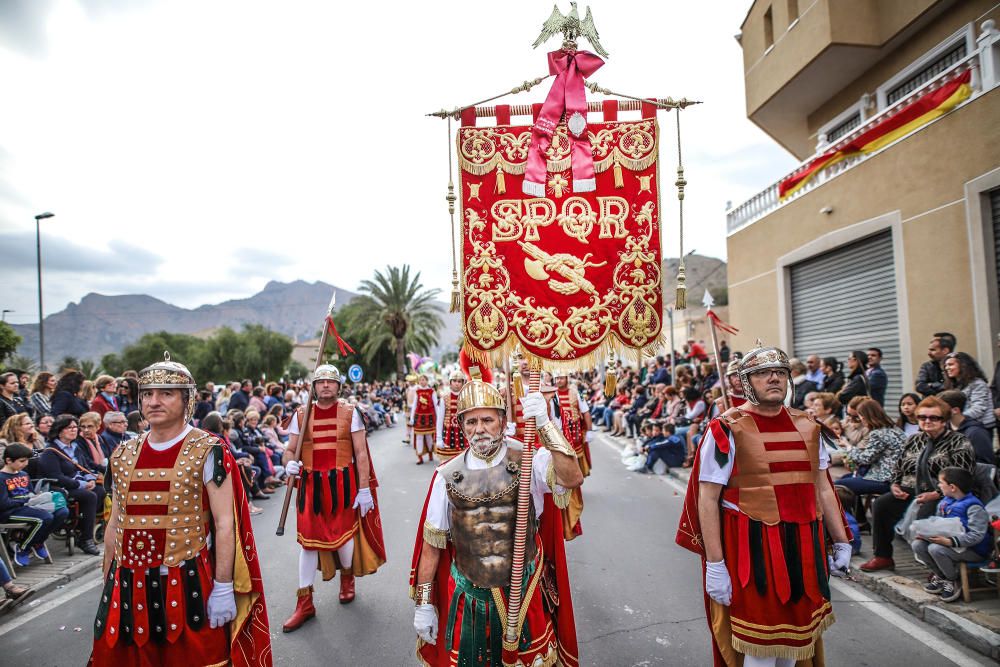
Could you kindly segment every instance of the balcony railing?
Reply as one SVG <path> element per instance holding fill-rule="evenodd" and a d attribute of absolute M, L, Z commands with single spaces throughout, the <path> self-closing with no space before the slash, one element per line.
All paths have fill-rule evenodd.
<path fill-rule="evenodd" d="M 996 29 L 994 21 L 988 20 L 982 26 L 983 31 L 977 40 L 978 48 L 922 86 L 870 118 L 857 128 L 837 139 L 836 143 L 822 147 L 822 153 L 841 148 L 915 100 L 944 85 L 967 70 L 972 70 L 971 81 L 972 95 L 956 108 L 963 106 L 1000 84 L 1000 33 Z M 740 205 L 727 211 L 727 236 L 748 226 L 866 160 L 893 146 L 895 142 L 873 153 L 853 155 L 819 171 L 793 193 L 783 199 L 779 198 L 779 186 L 781 182 L 805 169 L 818 154 L 810 157 L 788 174 Z M 908 134 L 896 140 L 903 141 Z M 913 133 L 918 132 L 923 128 L 916 128 Z"/>

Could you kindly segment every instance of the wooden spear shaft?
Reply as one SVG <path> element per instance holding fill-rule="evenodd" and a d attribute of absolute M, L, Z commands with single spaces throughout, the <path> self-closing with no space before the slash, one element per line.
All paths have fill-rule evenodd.
<path fill-rule="evenodd" d="M 728 382 L 722 364 L 719 348 L 716 329 L 714 322 L 708 314 L 712 309 L 708 309 L 706 313 L 710 330 L 710 335 L 715 357 L 715 361 L 720 380 L 720 384 L 722 388 L 722 398 L 724 409 L 727 411 L 732 407 L 728 393 Z"/>
<path fill-rule="evenodd" d="M 312 413 L 312 408 L 314 392 L 311 385 L 305 409 L 302 423 L 298 425 L 299 434 L 297 438 L 296 447 L 292 456 L 291 460 L 298 460 L 302 447 L 302 443 L 306 433 Z M 296 476 L 288 475 L 286 482 L 286 489 L 278 525 L 276 531 L 276 536 L 283 536 Z M 319 345 L 314 372 L 322 363 L 329 330 L 329 323 L 324 318 L 324 324 L 320 338 Z M 332 302 L 327 316 L 332 316 L 333 304 Z"/>
<path fill-rule="evenodd" d="M 521 458 L 517 508 L 508 610 L 507 627 L 505 638 L 507 644 L 517 643 L 519 632 L 518 621 L 522 604 L 522 587 L 524 572 L 528 522 L 531 505 L 532 462 L 537 434 L 535 418 L 525 419 L 525 440 Z M 539 391 L 541 371 L 534 367 L 530 369 L 528 394 Z"/>

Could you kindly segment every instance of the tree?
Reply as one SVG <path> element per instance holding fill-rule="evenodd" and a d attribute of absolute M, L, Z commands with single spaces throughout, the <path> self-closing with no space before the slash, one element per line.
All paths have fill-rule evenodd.
<path fill-rule="evenodd" d="M 284 335 L 271 331 L 260 325 L 247 325 L 240 334 L 228 327 L 223 327 L 212 337 L 206 341 L 199 361 L 198 370 L 208 379 L 233 379 L 269 377 L 276 379 L 282 375 L 289 363 L 293 345 L 292 341 Z"/>
<path fill-rule="evenodd" d="M 298 361 L 293 359 L 289 363 L 286 369 L 285 374 L 286 379 L 293 381 L 307 378 L 310 373 L 310 369 Z"/>
<path fill-rule="evenodd" d="M 79 369 L 81 364 L 80 360 L 74 356 L 70 355 L 66 355 L 60 361 L 57 369 L 59 374 L 68 369 Z"/>
<path fill-rule="evenodd" d="M 83 374 L 86 379 L 95 380 L 97 376 L 103 373 L 103 371 L 100 366 L 92 360 L 81 360 L 79 363 L 78 369 Z"/>
<path fill-rule="evenodd" d="M 8 323 L 0 321 L 0 363 L 14 354 L 18 346 L 22 341 L 22 337 L 16 333 L 12 327 Z"/>
<path fill-rule="evenodd" d="M 123 360 L 117 353 L 110 353 L 103 356 L 100 361 L 100 366 L 105 369 L 108 374 L 118 377 L 122 376 L 126 368 Z"/>
<path fill-rule="evenodd" d="M 36 360 L 25 355 L 13 354 L 8 359 L 6 367 L 12 369 L 18 369 L 31 374 L 35 374 L 40 370 Z"/>
<path fill-rule="evenodd" d="M 194 373 L 198 367 L 199 355 L 204 345 L 204 341 L 197 337 L 185 334 L 176 334 L 163 331 L 145 334 L 134 343 L 125 347 L 118 358 L 116 369 L 120 367 L 123 373 L 126 369 L 139 370 L 155 362 L 163 360 L 165 351 L 169 353 L 172 360 L 187 365 Z"/>
<path fill-rule="evenodd" d="M 405 264 L 402 268 L 387 266 L 385 275 L 377 269 L 373 280 L 363 280 L 359 288 L 362 293 L 350 305 L 358 304 L 358 316 L 365 341 L 360 351 L 368 362 L 374 361 L 380 348 L 389 348 L 394 354 L 396 370 L 400 378 L 405 375 L 405 355 L 407 349 L 425 354 L 433 345 L 444 324 L 439 314 L 442 309 L 433 300 L 441 291 L 437 289 L 423 290 L 419 271 L 411 279 L 409 266 Z"/>

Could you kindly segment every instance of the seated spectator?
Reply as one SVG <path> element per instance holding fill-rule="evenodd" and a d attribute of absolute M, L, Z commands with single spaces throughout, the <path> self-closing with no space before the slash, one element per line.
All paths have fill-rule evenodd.
<path fill-rule="evenodd" d="M 109 459 L 113 453 L 121 444 L 129 439 L 126 435 L 128 423 L 127 419 L 123 413 L 116 411 L 110 411 L 105 414 L 103 419 L 104 427 L 103 431 L 99 436 L 99 443 L 104 456 Z"/>
<path fill-rule="evenodd" d="M 38 439 L 35 444 L 37 450 L 43 449 L 50 438 L 50 433 L 54 418 L 50 415 L 45 415 L 38 419 L 36 426 L 36 430 L 38 435 Z"/>
<path fill-rule="evenodd" d="M 10 609 L 10 607 L 23 601 L 33 592 L 30 588 L 20 585 L 14 583 L 11 576 L 3 560 L 0 560 L 0 585 L 2 585 L 6 598 L 5 602 L 0 604 L 0 612 L 4 612 Z"/>
<path fill-rule="evenodd" d="M 126 439 L 131 439 L 137 437 L 148 430 L 148 423 L 145 419 L 140 411 L 136 410 L 127 414 Z"/>
<path fill-rule="evenodd" d="M 967 397 L 966 405 L 963 411 L 966 417 L 977 420 L 986 428 L 992 430 L 996 423 L 991 392 L 986 382 L 984 373 L 976 361 L 969 354 L 962 352 L 956 352 L 949 355 L 944 362 L 945 378 L 944 388 L 961 390 Z"/>
<path fill-rule="evenodd" d="M 944 384 L 945 378 L 943 366 L 946 357 L 954 351 L 957 343 L 955 336 L 945 332 L 935 333 L 931 340 L 928 349 L 929 360 L 923 363 L 920 367 L 915 385 L 916 392 L 925 397 L 938 394 L 945 389 Z"/>
<path fill-rule="evenodd" d="M 899 417 L 896 421 L 896 426 L 904 431 L 907 437 L 919 431 L 919 427 L 916 418 L 916 408 L 921 399 L 920 396 L 914 393 L 906 393 L 901 396 L 898 406 Z"/>
<path fill-rule="evenodd" d="M 816 419 L 822 422 L 831 416 L 839 416 L 842 406 L 833 393 L 827 392 L 818 392 L 815 396 L 810 407 Z"/>
<path fill-rule="evenodd" d="M 853 447 L 849 450 L 847 460 L 854 470 L 839 479 L 834 484 L 849 488 L 859 500 L 852 512 L 859 521 L 864 521 L 864 516 L 859 497 L 864 494 L 883 494 L 890 491 L 890 485 L 895 465 L 898 460 L 906 439 L 904 432 L 893 424 L 881 405 L 871 399 L 864 399 L 855 407 L 861 425 L 867 432 L 867 439 L 864 447 Z"/>
<path fill-rule="evenodd" d="M 259 386 L 253 388 L 252 394 L 248 402 L 248 408 L 243 412 L 247 412 L 250 410 L 254 410 L 258 415 L 266 413 L 267 407 L 264 401 L 265 391 L 263 387 Z"/>
<path fill-rule="evenodd" d="M 33 409 L 36 421 L 42 416 L 51 414 L 51 398 L 56 386 L 57 379 L 51 372 L 43 371 L 36 375 L 32 385 L 29 400 L 30 404 Z"/>
<path fill-rule="evenodd" d="M 105 413 L 112 410 L 117 411 L 119 410 L 117 399 L 117 381 L 112 377 L 108 375 L 101 375 L 95 380 L 94 385 L 97 393 L 90 405 L 90 410 L 98 415 L 99 421 L 99 431 L 103 429 L 103 417 Z"/>
<path fill-rule="evenodd" d="M 34 449 L 40 449 L 44 447 L 44 443 L 36 431 L 34 423 L 31 418 L 26 412 L 9 417 L 3 424 L 3 426 L 0 430 L 0 438 L 8 443 L 20 443 L 25 444 Z"/>
<path fill-rule="evenodd" d="M 40 453 L 39 464 L 42 476 L 55 480 L 55 485 L 67 491 L 69 498 L 79 504 L 81 543 L 81 550 L 90 555 L 101 554 L 93 540 L 98 507 L 103 511 L 105 489 L 97 481 L 97 474 L 83 465 L 90 459 L 76 442 L 79 429 L 77 419 L 70 415 L 61 415 L 54 421 L 51 431 L 52 436 L 47 447 Z"/>
<path fill-rule="evenodd" d="M 245 411 L 249 405 L 250 395 L 253 389 L 253 385 L 251 380 L 245 379 L 240 384 L 235 386 L 229 400 L 226 414 L 233 410 Z"/>
<path fill-rule="evenodd" d="M 253 454 L 255 463 L 261 470 L 258 482 L 264 493 L 273 493 L 278 481 L 275 476 L 275 456 L 280 464 L 280 456 L 268 448 L 268 440 L 259 428 L 260 416 L 255 410 L 248 410 L 245 414 L 242 437 L 245 449 Z"/>
<path fill-rule="evenodd" d="M 647 456 L 645 466 L 637 472 L 650 473 L 654 472 L 654 464 L 661 459 L 669 469 L 683 466 L 686 456 L 686 446 L 682 439 L 676 436 L 674 424 L 662 424 L 653 422 L 651 438 L 644 446 Z"/>
<path fill-rule="evenodd" d="M 697 434 L 699 425 L 706 418 L 707 405 L 698 391 L 692 387 L 688 387 L 684 390 L 685 410 L 684 415 L 676 426 L 675 434 L 686 443 L 687 456 L 682 466 L 688 467 L 692 464 L 695 452 L 695 448 L 691 434 Z"/>
<path fill-rule="evenodd" d="M 938 489 L 943 497 L 937 508 L 937 516 L 948 518 L 959 518 L 965 530 L 963 534 L 954 537 L 922 535 L 918 533 L 911 544 L 916 560 L 927 566 L 933 573 L 932 580 L 923 587 L 927 592 L 939 594 L 944 602 L 957 601 L 962 595 L 958 564 L 962 562 L 975 562 L 987 559 L 992 550 L 992 537 L 990 533 L 989 517 L 982 502 L 973 492 L 974 479 L 967 469 L 956 467 L 946 467 L 938 474 Z"/>
<path fill-rule="evenodd" d="M 970 442 L 975 452 L 977 462 L 992 465 L 996 465 L 996 459 L 993 447 L 993 440 L 991 432 L 983 426 L 981 422 L 968 416 L 964 413 L 968 397 L 961 391 L 953 389 L 942 392 L 937 396 L 951 407 L 950 423 L 952 428 L 965 436 Z"/>
<path fill-rule="evenodd" d="M 134 378 L 128 377 L 123 377 L 117 380 L 117 394 L 116 398 L 117 402 L 118 410 L 127 416 L 132 412 L 139 410 L 138 391 L 138 383 Z"/>
<path fill-rule="evenodd" d="M 791 407 L 804 410 L 806 406 L 806 399 L 807 395 L 818 391 L 819 387 L 808 378 L 806 365 L 798 359 L 790 359 L 791 374 L 791 378 L 793 386 L 793 394 L 791 403 Z"/>
<path fill-rule="evenodd" d="M 82 373 L 73 369 L 66 369 L 59 378 L 51 402 L 52 416 L 57 417 L 64 414 L 68 414 L 78 418 L 89 410 L 88 403 L 82 396 L 83 386 L 85 379 Z"/>
<path fill-rule="evenodd" d="M 250 512 L 253 516 L 264 511 L 248 500 L 254 493 L 254 486 L 252 482 L 253 474 L 250 470 L 252 463 L 252 458 L 247 454 L 236 449 L 232 444 L 229 438 L 232 424 L 225 420 L 219 412 L 214 411 L 207 414 L 200 428 L 222 439 L 234 457 L 238 467 L 240 481 L 243 485 L 248 502 Z"/>
<path fill-rule="evenodd" d="M 49 557 L 45 544 L 46 539 L 52 531 L 62 526 L 69 515 L 68 509 L 64 506 L 48 511 L 32 504 L 34 496 L 29 476 L 25 469 L 34 454 L 31 448 L 21 443 L 12 443 L 6 447 L 3 456 L 3 466 L 0 470 L 0 522 L 25 524 L 27 528 L 26 535 L 18 542 L 12 543 L 14 563 L 21 567 L 29 566 L 32 555 L 43 561 Z"/>
<path fill-rule="evenodd" d="M 949 428 L 950 406 L 935 396 L 922 399 L 917 408 L 917 416 L 921 431 L 907 439 L 894 470 L 889 493 L 882 494 L 873 504 L 872 532 L 874 549 L 874 557 L 860 566 L 863 571 L 894 570 L 893 550 L 894 528 L 914 498 L 918 504 L 917 518 L 926 518 L 933 515 L 941 496 L 934 481 L 943 469 L 949 467 L 963 468 L 971 474 L 975 471 L 975 454 L 967 438 Z"/>
<path fill-rule="evenodd" d="M 244 473 L 249 475 L 251 492 L 247 497 L 255 500 L 266 500 L 271 497 L 264 493 L 259 482 L 263 480 L 263 470 L 257 463 L 260 448 L 255 444 L 247 441 L 247 435 L 245 431 L 245 414 L 238 410 L 231 410 L 227 416 L 227 420 L 229 424 L 228 437 L 234 456 L 238 461 L 244 458 L 249 458 L 250 464 L 245 466 Z"/>
<path fill-rule="evenodd" d="M 858 413 L 857 407 L 865 401 L 870 399 L 865 396 L 856 396 L 850 401 L 845 410 L 844 429 L 844 435 L 850 447 L 864 446 L 865 439 L 868 434 L 869 429 L 865 427 Z"/>
<path fill-rule="evenodd" d="M 843 404 L 848 404 L 854 397 L 867 397 L 870 393 L 865 369 L 867 362 L 867 356 L 864 351 L 855 350 L 850 353 L 847 360 L 848 374 L 845 384 L 837 394 L 838 400 Z"/>
<path fill-rule="evenodd" d="M 821 363 L 821 369 L 824 375 L 824 379 L 822 386 L 824 391 L 836 395 L 844 386 L 845 381 L 842 372 L 842 366 L 835 357 L 824 357 Z"/>
<path fill-rule="evenodd" d="M 200 425 L 201 421 L 208 413 L 212 412 L 215 408 L 211 392 L 207 390 L 201 390 L 198 394 L 198 400 L 196 404 L 192 418 L 195 425 Z"/>
<path fill-rule="evenodd" d="M 29 408 L 22 399 L 19 394 L 20 386 L 17 374 L 13 372 L 0 373 L 0 423 L 5 423 L 7 419 L 17 414 L 28 414 L 30 417 L 31 412 Z"/>
<path fill-rule="evenodd" d="M 108 457 L 103 450 L 100 443 L 98 433 L 102 421 L 96 412 L 88 412 L 81 416 L 78 423 L 79 427 L 79 432 L 76 442 L 80 446 L 88 460 L 82 465 L 95 472 L 105 473 L 107 467 Z"/>
<path fill-rule="evenodd" d="M 264 391 L 266 395 L 264 399 L 266 411 L 270 411 L 273 407 L 278 406 L 283 407 L 282 396 L 282 387 L 274 382 L 268 384 Z"/>

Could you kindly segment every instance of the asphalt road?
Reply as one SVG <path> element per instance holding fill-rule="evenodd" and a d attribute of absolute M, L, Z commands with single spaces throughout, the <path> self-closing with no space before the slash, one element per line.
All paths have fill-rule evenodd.
<path fill-rule="evenodd" d="M 620 465 L 616 449 L 600 436 L 593 444 L 594 472 L 585 485 L 584 535 L 567 545 L 582 664 L 595 666 L 710 665 L 711 658 L 700 586 L 698 558 L 674 545 L 673 538 L 684 493 L 671 478 L 630 474 Z M 274 535 L 281 501 L 277 493 L 254 520 L 266 588 L 275 665 L 413 665 L 414 636 L 407 582 L 417 522 L 432 470 L 431 465 L 415 466 L 411 448 L 401 443 L 401 427 L 375 433 L 370 446 L 380 481 L 380 501 L 389 561 L 376 575 L 358 579 L 355 603 L 339 605 L 337 580 L 316 584 L 318 617 L 294 634 L 282 635 L 281 624 L 294 607 L 297 578 L 297 552 L 293 522 L 282 539 Z M 931 628 L 853 585 L 838 582 L 833 589 L 837 622 L 825 635 L 828 665 L 875 666 L 968 665 L 991 664 Z M 85 664 L 90 650 L 93 618 L 100 590 L 96 573 L 49 594 L 35 605 L 3 619 L 0 629 L 0 666 L 58 667 Z"/>

